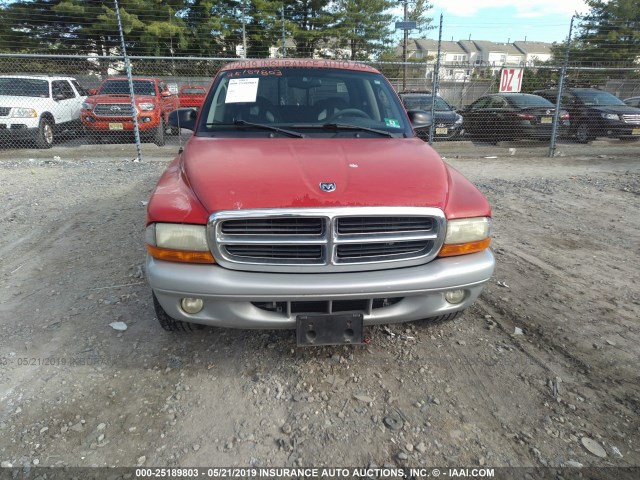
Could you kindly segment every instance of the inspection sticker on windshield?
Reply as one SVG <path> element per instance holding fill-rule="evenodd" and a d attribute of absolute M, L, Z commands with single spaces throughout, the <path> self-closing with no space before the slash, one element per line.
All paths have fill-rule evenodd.
<path fill-rule="evenodd" d="M 391 127 L 400 128 L 400 124 L 398 120 L 395 119 L 385 118 L 384 119 L 386 126 Z"/>
<path fill-rule="evenodd" d="M 225 103 L 255 102 L 257 97 L 257 93 L 259 82 L 259 78 L 234 78 L 229 81 L 229 85 L 225 101 Z"/>

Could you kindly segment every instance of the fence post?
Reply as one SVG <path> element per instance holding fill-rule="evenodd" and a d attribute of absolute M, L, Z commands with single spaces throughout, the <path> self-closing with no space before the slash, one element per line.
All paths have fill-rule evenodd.
<path fill-rule="evenodd" d="M 574 18 L 572 15 L 571 19 L 565 54 L 558 85 L 558 90 L 554 115 L 550 144 L 549 157 L 552 158 L 555 156 L 558 125 L 560 118 L 561 101 L 562 97 L 564 81 L 568 65 L 571 40 Z"/>
<path fill-rule="evenodd" d="M 134 88 L 130 60 L 126 52 L 126 49 L 121 19 L 118 2 L 118 0 L 114 0 L 120 36 L 122 52 L 124 57 L 130 93 L 130 100 L 132 117 L 134 125 L 134 130 L 137 152 L 137 160 L 142 161 L 141 148 L 141 143 L 140 134 L 137 116 L 137 112 L 135 107 Z"/>
<path fill-rule="evenodd" d="M 443 14 L 440 15 L 438 46 L 437 55 L 433 78 L 431 111 L 432 123 L 429 130 L 429 145 L 433 144 L 433 139 L 435 131 L 435 109 L 436 97 L 438 93 L 439 81 L 440 58 L 441 52 L 441 45 L 443 18 Z"/>

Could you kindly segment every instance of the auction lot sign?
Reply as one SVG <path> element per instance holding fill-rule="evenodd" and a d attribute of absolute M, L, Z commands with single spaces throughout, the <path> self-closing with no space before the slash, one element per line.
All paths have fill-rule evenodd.
<path fill-rule="evenodd" d="M 506 92 L 516 93 L 521 91 L 522 84 L 523 70 L 522 68 L 503 68 L 501 73 L 500 90 L 501 93 Z"/>

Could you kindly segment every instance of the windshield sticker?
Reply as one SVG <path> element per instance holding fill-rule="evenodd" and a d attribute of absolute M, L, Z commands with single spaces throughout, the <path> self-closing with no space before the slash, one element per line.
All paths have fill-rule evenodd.
<path fill-rule="evenodd" d="M 225 101 L 225 103 L 255 102 L 256 101 L 259 82 L 259 78 L 234 78 L 229 81 L 229 85 Z"/>
<path fill-rule="evenodd" d="M 396 119 L 384 118 L 384 119 L 386 126 L 391 127 L 400 128 L 400 122 L 397 120 Z"/>

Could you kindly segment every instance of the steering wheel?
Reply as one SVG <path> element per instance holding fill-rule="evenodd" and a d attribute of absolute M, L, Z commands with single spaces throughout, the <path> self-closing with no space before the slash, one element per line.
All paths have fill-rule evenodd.
<path fill-rule="evenodd" d="M 347 108 L 339 111 L 326 121 L 329 123 L 333 123 L 336 120 L 340 118 L 347 117 L 353 117 L 369 119 L 370 121 L 371 117 L 367 113 L 359 109 L 353 108 Z"/>

